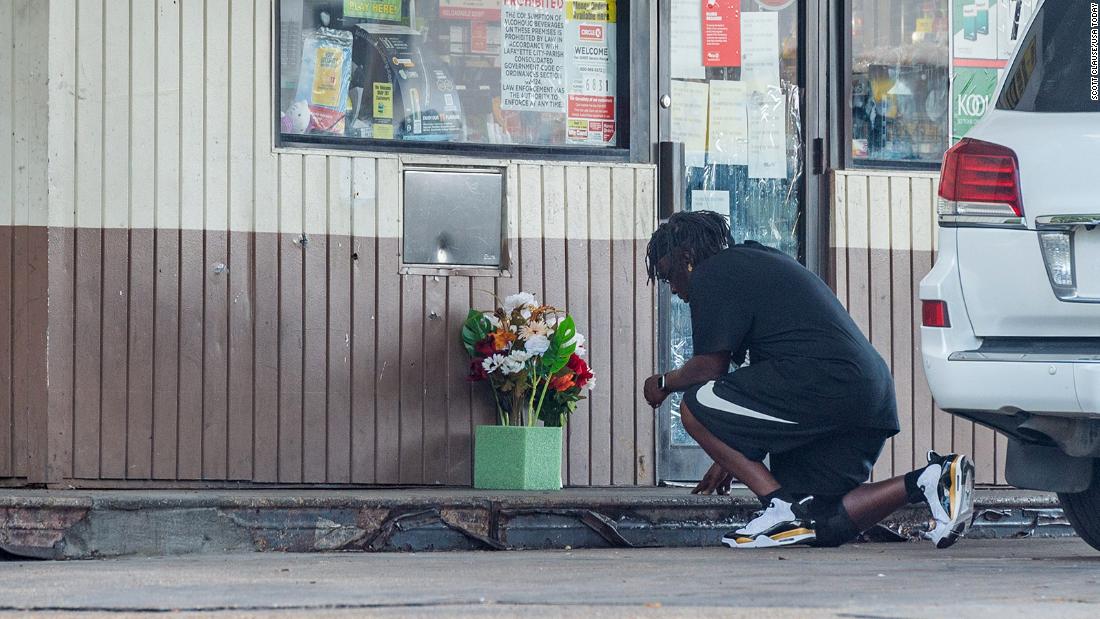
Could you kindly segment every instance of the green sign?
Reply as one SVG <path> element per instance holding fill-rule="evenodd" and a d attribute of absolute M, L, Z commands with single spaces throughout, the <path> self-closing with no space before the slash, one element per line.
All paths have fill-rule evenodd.
<path fill-rule="evenodd" d="M 344 17 L 372 19 L 395 22 L 401 22 L 403 18 L 402 11 L 402 0 L 344 0 Z"/>
<path fill-rule="evenodd" d="M 952 131 L 953 143 L 963 138 L 994 104 L 993 98 L 998 78 L 998 69 L 956 67 L 953 87 L 952 110 Z"/>

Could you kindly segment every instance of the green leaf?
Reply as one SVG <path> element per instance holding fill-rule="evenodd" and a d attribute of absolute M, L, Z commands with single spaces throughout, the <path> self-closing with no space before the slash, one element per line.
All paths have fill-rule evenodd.
<path fill-rule="evenodd" d="M 547 398 L 540 413 L 539 417 L 547 427 L 565 427 L 569 417 L 576 410 L 577 404 L 577 397 L 569 392 L 569 391 L 563 392 L 552 392 Z"/>
<path fill-rule="evenodd" d="M 475 351 L 474 346 L 488 335 L 492 330 L 492 325 L 481 311 L 471 309 L 462 327 L 461 338 L 469 356 L 475 356 Z"/>
<path fill-rule="evenodd" d="M 550 337 L 550 346 L 541 359 L 541 372 L 546 376 L 552 376 L 565 367 L 575 350 L 575 345 L 572 341 L 576 334 L 575 324 L 571 316 L 567 316 L 556 326 L 554 334 Z"/>

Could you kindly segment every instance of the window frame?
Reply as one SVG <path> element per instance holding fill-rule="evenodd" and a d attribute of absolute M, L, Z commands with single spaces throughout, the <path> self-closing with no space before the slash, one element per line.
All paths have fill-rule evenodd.
<path fill-rule="evenodd" d="M 885 170 L 909 172 L 939 172 L 942 162 L 931 162 L 864 158 L 856 159 L 852 153 L 853 123 L 852 96 L 852 62 L 854 58 L 853 45 L 852 16 L 853 0 L 844 0 L 842 4 L 841 22 L 840 27 L 842 31 L 838 73 L 840 89 L 840 95 L 837 102 L 840 112 L 837 119 L 841 170 Z M 951 53 L 949 43 L 948 56 L 948 85 L 950 98 L 950 84 L 952 80 Z M 948 129 L 948 143 L 946 150 L 950 148 L 950 132 Z"/>
<path fill-rule="evenodd" d="M 281 94 L 282 0 L 272 0 L 272 73 L 273 143 L 275 152 L 311 150 L 346 151 L 353 153 L 383 153 L 551 161 L 584 161 L 607 163 L 652 163 L 653 155 L 650 145 L 652 130 L 650 124 L 653 114 L 649 107 L 653 85 L 651 81 L 656 72 L 652 65 L 657 55 L 650 49 L 650 41 L 655 40 L 656 21 L 651 14 L 651 0 L 619 0 L 617 4 L 618 18 L 616 25 L 616 118 L 619 143 L 613 147 L 599 147 L 556 145 L 490 144 L 460 142 L 426 142 L 312 135 L 283 135 L 280 122 Z"/>

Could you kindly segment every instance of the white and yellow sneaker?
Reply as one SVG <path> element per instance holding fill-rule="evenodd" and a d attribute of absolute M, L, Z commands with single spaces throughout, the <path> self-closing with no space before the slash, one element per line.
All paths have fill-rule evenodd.
<path fill-rule="evenodd" d="M 969 528 L 973 515 L 974 465 L 968 456 L 957 454 L 949 454 L 942 456 L 930 450 L 927 457 L 929 465 L 918 478 L 917 485 L 922 490 L 929 505 L 937 524 L 928 535 L 939 549 L 943 549 L 953 545 Z"/>
<path fill-rule="evenodd" d="M 807 516 L 808 507 L 812 501 L 812 497 L 807 497 L 793 504 L 774 497 L 768 507 L 742 528 L 726 533 L 721 540 L 724 545 L 733 548 L 764 548 L 813 543 L 816 539 L 812 520 Z"/>

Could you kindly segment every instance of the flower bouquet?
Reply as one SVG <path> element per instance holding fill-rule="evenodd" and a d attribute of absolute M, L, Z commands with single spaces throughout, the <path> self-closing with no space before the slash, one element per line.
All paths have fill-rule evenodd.
<path fill-rule="evenodd" d="M 462 341 L 471 359 L 469 381 L 489 383 L 497 411 L 499 425 L 478 427 L 475 436 L 475 488 L 556 489 L 561 487 L 561 430 L 585 392 L 594 387 L 594 375 L 585 361 L 584 337 L 576 331 L 572 317 L 555 307 L 539 304 L 531 293 L 522 292 L 508 297 L 493 311 L 470 310 L 462 329 Z"/>

